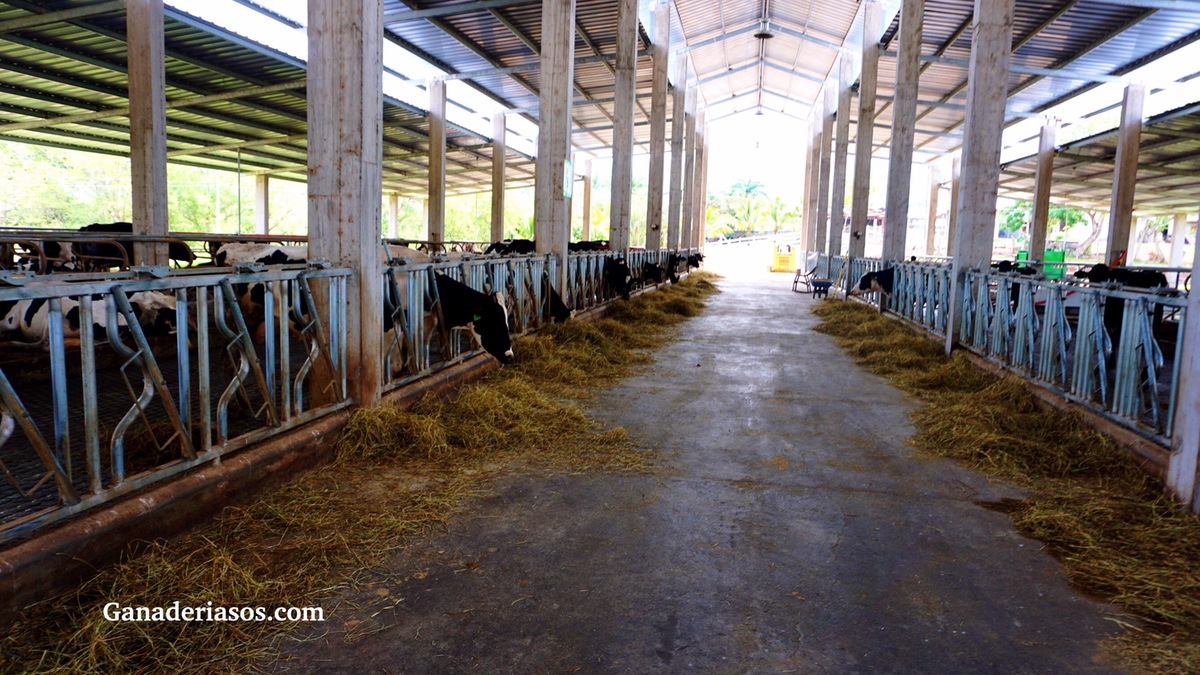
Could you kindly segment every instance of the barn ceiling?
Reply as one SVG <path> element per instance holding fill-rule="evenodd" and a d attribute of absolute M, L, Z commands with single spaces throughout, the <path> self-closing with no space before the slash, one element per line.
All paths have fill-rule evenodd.
<path fill-rule="evenodd" d="M 304 180 L 306 116 L 303 60 L 168 6 L 166 27 L 169 151 L 172 162 Z M 122 155 L 128 152 L 124 17 L 120 2 L 93 0 L 0 0 L 0 139 Z M 860 50 L 862 10 L 858 0 L 670 0 L 672 59 L 683 58 L 709 120 L 764 109 L 805 120 L 829 83 L 840 55 Z M 1200 4 L 1187 0 L 1018 0 L 1008 110 L 1013 125 L 1200 39 Z M 385 36 L 391 45 L 441 73 L 497 109 L 514 110 L 509 134 L 528 140 L 535 134 L 538 100 L 541 3 L 536 0 L 384 0 Z M 959 151 L 971 40 L 971 0 L 926 0 L 916 160 L 937 161 Z M 574 147 L 584 155 L 608 156 L 612 142 L 616 4 L 611 0 L 577 0 Z M 419 98 L 390 97 L 385 104 L 385 189 L 414 197 L 425 194 L 429 129 Z M 447 181 L 451 192 L 473 192 L 490 185 L 491 147 L 480 125 L 450 125 Z M 879 81 L 880 104 L 873 135 L 878 155 L 885 156 L 890 129 L 898 0 L 883 0 L 884 34 Z M 644 149 L 649 140 L 650 47 L 650 0 L 642 0 L 634 139 Z M 534 174 L 531 157 L 509 149 L 509 185 L 529 184 Z M 296 30 L 298 21 L 271 11 L 264 0 L 235 1 Z M 425 86 L 422 78 L 394 72 L 418 90 Z M 63 10 L 75 13 L 54 22 L 43 17 Z M 1169 193 L 1177 181 L 1159 180 Z"/>

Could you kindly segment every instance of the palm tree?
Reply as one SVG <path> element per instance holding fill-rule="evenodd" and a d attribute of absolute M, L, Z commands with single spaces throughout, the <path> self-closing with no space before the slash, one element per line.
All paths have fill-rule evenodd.
<path fill-rule="evenodd" d="M 800 212 L 798 208 L 786 202 L 781 198 L 776 196 L 766 204 L 762 211 L 766 219 L 772 223 L 773 233 L 777 233 L 784 228 L 786 224 L 794 222 L 799 218 Z"/>

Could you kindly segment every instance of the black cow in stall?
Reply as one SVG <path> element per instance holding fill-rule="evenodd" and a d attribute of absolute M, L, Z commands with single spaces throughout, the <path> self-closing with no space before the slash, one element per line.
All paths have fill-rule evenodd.
<path fill-rule="evenodd" d="M 688 268 L 694 268 L 698 269 L 701 265 L 704 259 L 704 255 L 700 253 L 690 254 L 687 258 L 687 264 Z"/>
<path fill-rule="evenodd" d="M 849 291 L 848 295 L 856 296 L 876 292 L 881 293 L 885 298 L 890 298 L 894 289 L 895 269 L 890 267 L 876 272 L 868 272 L 861 277 L 856 288 Z"/>
<path fill-rule="evenodd" d="M 1085 279 L 1091 284 L 1100 284 L 1113 283 L 1132 289 L 1144 289 L 1152 292 L 1156 289 L 1169 288 L 1169 283 L 1164 273 L 1152 270 L 1133 270 L 1123 267 L 1110 267 L 1103 263 L 1097 263 L 1089 268 L 1076 271 L 1073 276 L 1078 279 Z M 1104 324 L 1112 343 L 1114 356 L 1118 351 L 1124 314 L 1125 299 L 1109 296 L 1104 298 Z M 1155 336 L 1161 336 L 1163 331 L 1163 305 L 1155 303 L 1153 312 L 1152 329 Z"/>
<path fill-rule="evenodd" d="M 566 305 L 558 291 L 551 282 L 548 274 L 544 273 L 543 280 L 548 291 L 547 298 L 549 305 L 549 313 L 552 321 L 556 323 L 562 323 L 574 317 L 575 312 Z"/>
<path fill-rule="evenodd" d="M 1004 260 L 995 264 L 996 271 L 1003 274 L 1008 274 L 1013 273 L 1025 276 L 1034 276 L 1039 273 L 1037 269 L 1028 265 L 1020 265 L 1016 262 Z"/>
<path fill-rule="evenodd" d="M 490 244 L 484 252 L 485 254 L 512 255 L 533 254 L 536 250 L 534 240 L 522 239 L 512 239 Z"/>
<path fill-rule="evenodd" d="M 686 257 L 675 254 L 670 254 L 666 269 L 668 276 L 668 280 L 673 284 L 679 282 L 679 273 L 681 269 L 686 272 L 690 268 L 689 261 L 690 256 Z"/>
<path fill-rule="evenodd" d="M 625 258 L 618 257 L 606 259 L 603 273 L 604 281 L 611 294 L 618 295 L 627 300 L 630 298 L 631 283 L 632 275 Z"/>
<path fill-rule="evenodd" d="M 1016 262 L 1004 260 L 992 264 L 997 273 L 1006 274 L 1013 274 L 1025 277 L 1032 277 L 1037 276 L 1040 272 L 1034 267 L 1027 265 L 1020 265 Z M 1014 309 L 1019 306 L 1020 289 L 1020 285 L 1014 283 L 1011 288 L 1009 294 L 1009 299 Z"/>
<path fill-rule="evenodd" d="M 643 264 L 642 279 L 642 284 L 651 283 L 660 284 L 664 282 L 666 278 L 666 272 L 660 265 L 648 262 Z"/>
<path fill-rule="evenodd" d="M 132 242 L 116 236 L 117 244 L 105 242 L 77 242 L 73 243 L 74 253 L 77 257 L 85 260 L 91 269 L 110 269 L 121 265 L 122 253 L 131 266 L 138 264 Z M 93 223 L 79 228 L 80 233 L 95 234 L 130 235 L 134 232 L 132 222 L 114 222 L 112 223 Z M 190 265 L 195 259 L 195 255 L 184 242 L 169 242 L 168 247 L 168 259 Z"/>
<path fill-rule="evenodd" d="M 568 248 L 569 252 L 587 252 L 606 251 L 610 249 L 608 240 L 594 240 L 592 241 L 568 242 Z"/>
<path fill-rule="evenodd" d="M 460 327 L 468 329 L 476 343 L 502 363 L 510 365 L 513 361 L 512 343 L 509 328 L 507 311 L 503 303 L 503 296 L 498 293 L 491 296 L 473 289 L 467 285 L 441 273 L 437 273 L 434 278 L 441 303 L 442 316 L 448 330 Z"/>

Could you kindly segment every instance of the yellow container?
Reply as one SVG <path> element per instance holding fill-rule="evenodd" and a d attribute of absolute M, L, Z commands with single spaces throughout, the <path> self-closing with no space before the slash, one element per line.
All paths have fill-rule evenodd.
<path fill-rule="evenodd" d="M 793 272 L 796 268 L 797 252 L 790 247 L 782 249 L 777 248 L 774 253 L 773 260 L 771 267 L 771 272 Z"/>

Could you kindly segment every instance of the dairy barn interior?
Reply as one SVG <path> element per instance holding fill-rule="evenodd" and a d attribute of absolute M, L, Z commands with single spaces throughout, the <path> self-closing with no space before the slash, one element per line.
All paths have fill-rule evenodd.
<path fill-rule="evenodd" d="M 130 219 L 49 229 L 0 224 L 0 669 L 73 671 L 664 672 L 1200 672 L 1199 520 L 1200 304 L 1192 294 L 1200 186 L 1200 0 L 0 0 L 0 141 L 128 159 Z M 753 152 L 730 153 L 757 132 L 769 145 L 794 143 L 792 195 L 801 205 L 795 232 L 717 237 L 710 181 L 753 166 Z M 220 170 L 254 182 L 242 199 L 254 216 L 234 233 L 171 230 L 168 165 Z M 491 208 L 487 239 L 448 239 L 448 196 L 484 195 Z M 305 233 L 271 231 L 280 184 L 307 193 Z M 1074 254 L 1061 235 L 1066 207 L 1094 214 L 1094 260 Z M 519 189 L 534 194 L 529 238 L 517 237 L 505 217 Z M 1020 250 L 997 231 L 1012 203 L 1027 204 Z M 420 204 L 421 237 L 401 236 L 401 204 Z"/>

